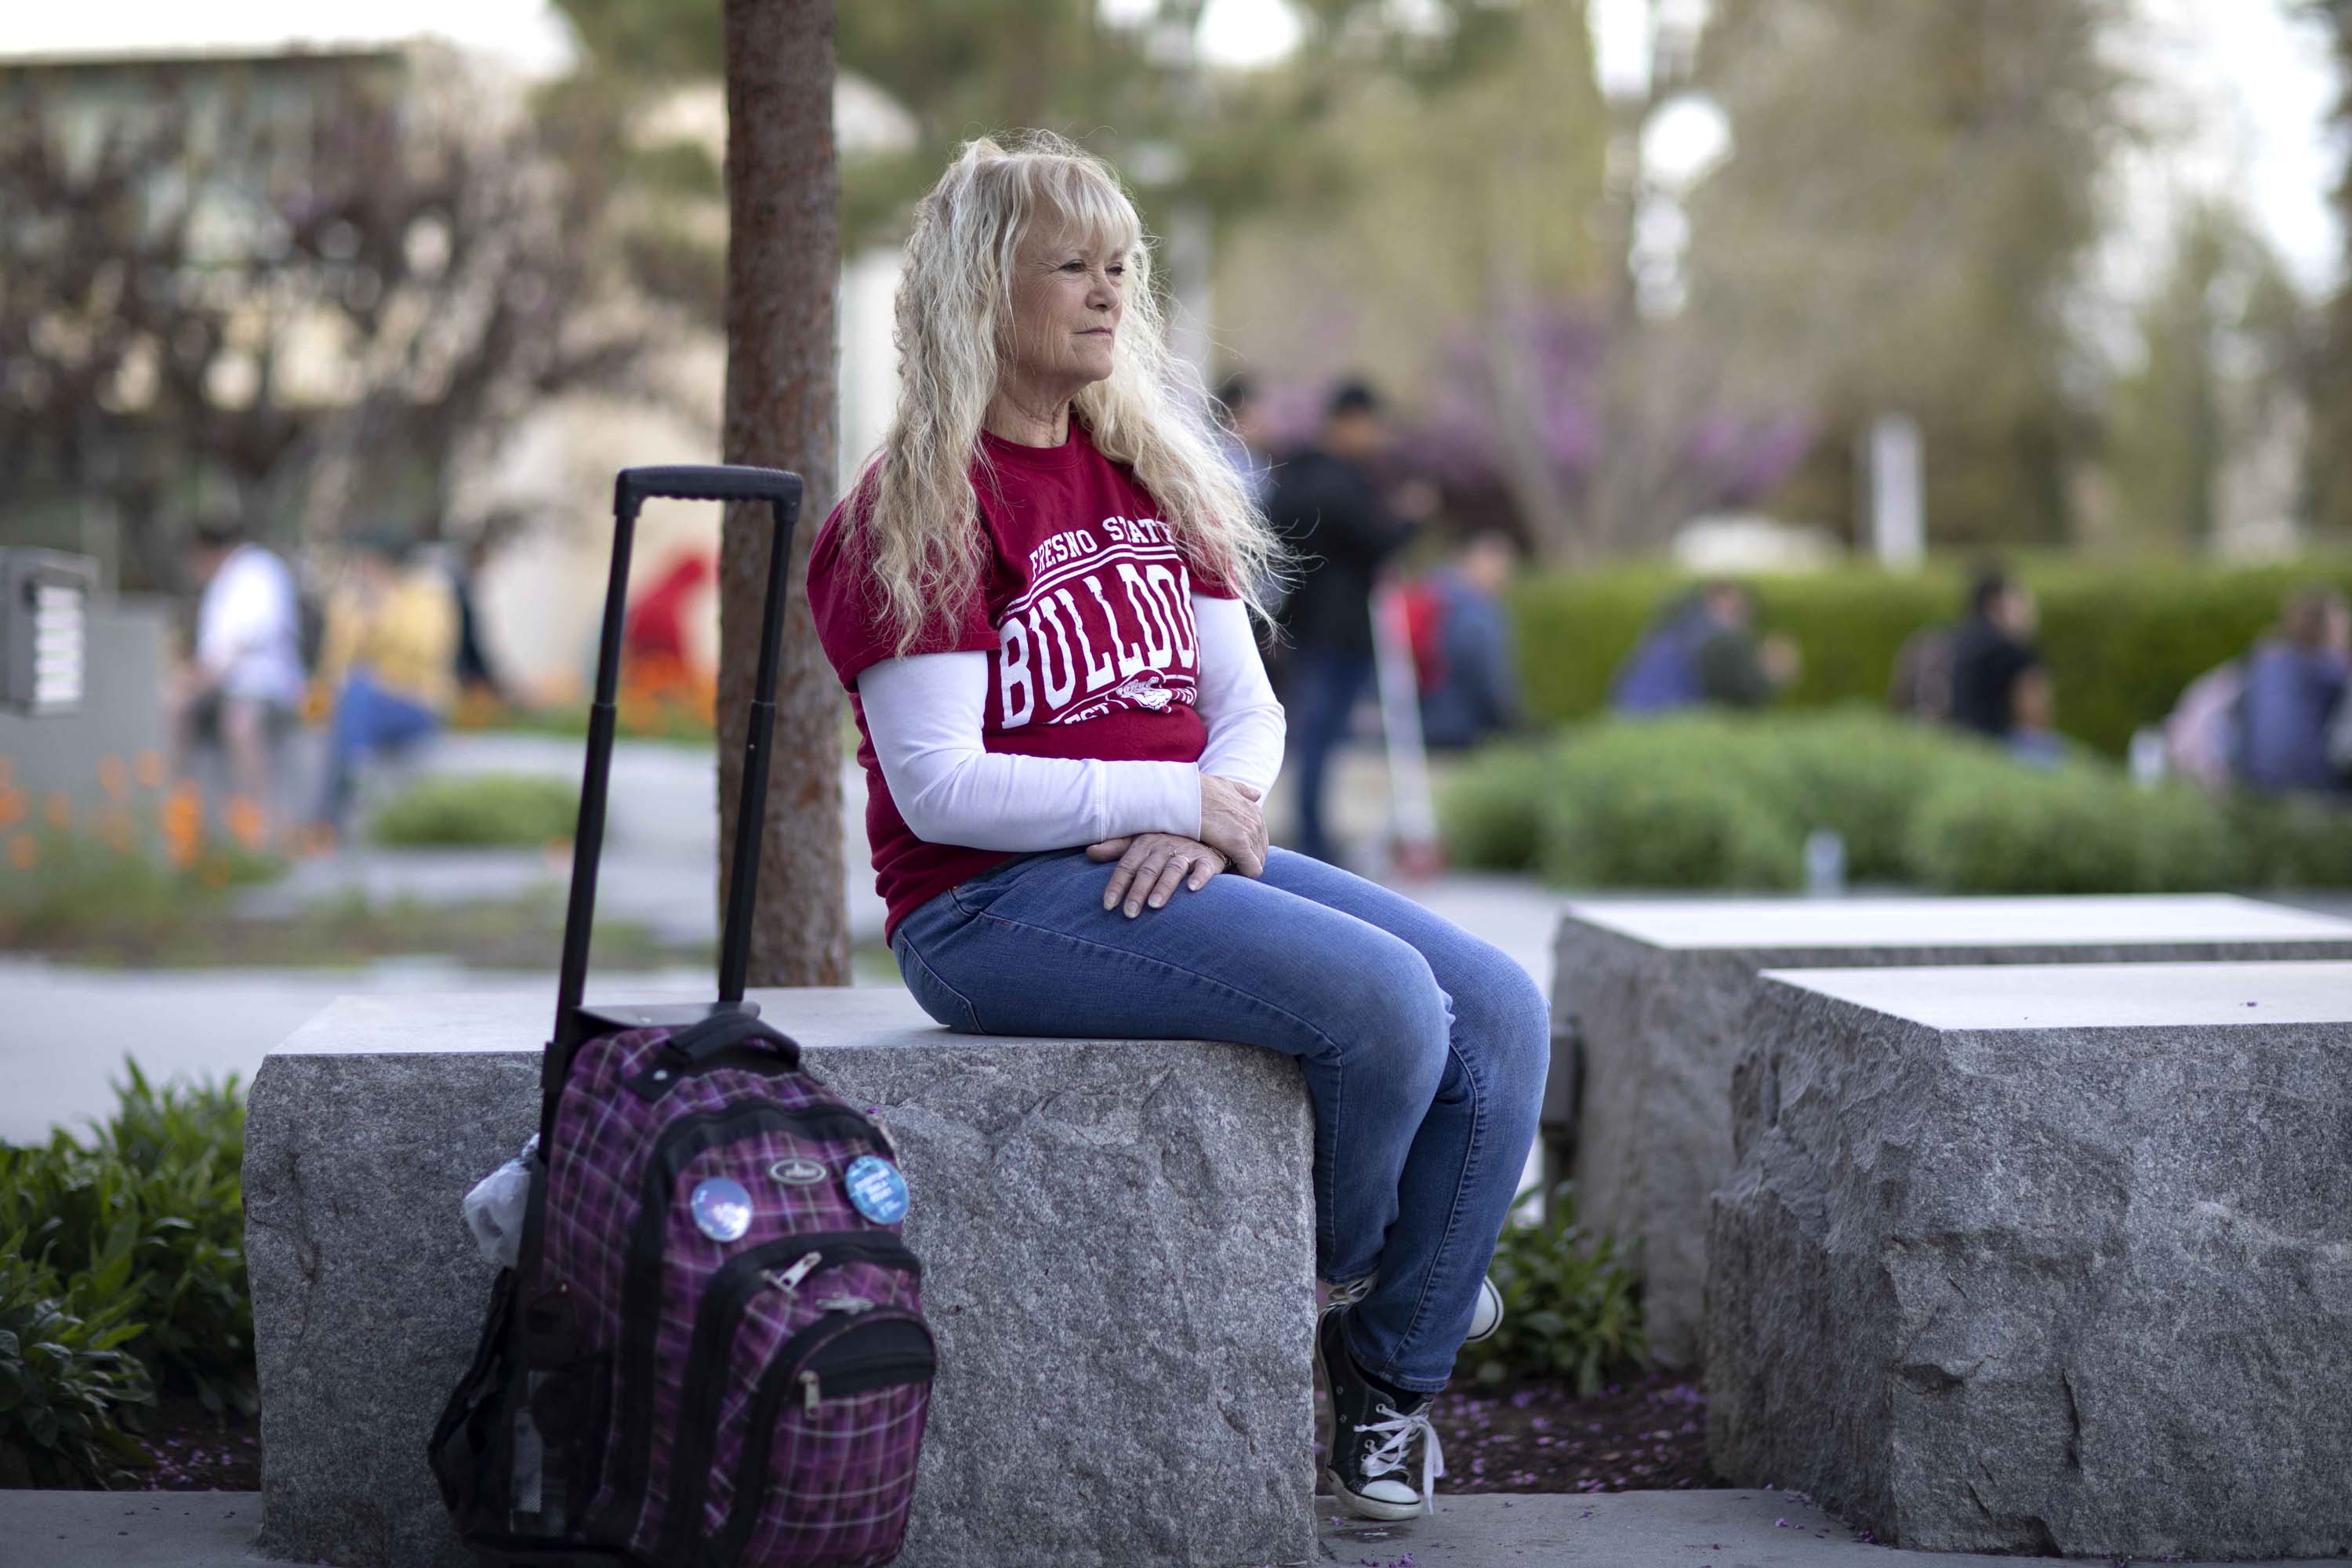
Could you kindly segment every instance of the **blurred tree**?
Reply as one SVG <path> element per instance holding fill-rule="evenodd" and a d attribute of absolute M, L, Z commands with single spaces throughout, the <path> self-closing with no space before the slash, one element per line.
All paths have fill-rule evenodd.
<path fill-rule="evenodd" d="M 1295 61 L 1278 71 L 1214 72 L 1198 59 L 1194 41 L 1207 0 L 1146 0 L 1107 20 L 1099 0 L 1006 0 L 979 7 L 956 0 L 894 0 L 840 7 L 836 21 L 839 67 L 872 82 L 913 117 L 913 144 L 844 159 L 841 170 L 843 231 L 852 244 L 889 240 L 902 228 L 908 205 L 935 178 L 954 145 L 973 134 L 1027 128 L 1057 130 L 1114 161 L 1136 190 L 1148 221 L 1158 226 L 1177 204 L 1194 203 L 1213 221 L 1331 189 L 1357 165 L 1325 154 L 1307 133 L 1368 68 L 1437 82 L 1503 53 L 1517 31 L 1519 6 L 1484 0 L 1429 0 L 1407 26 L 1385 0 L 1295 0 L 1308 35 Z M 557 0 L 583 45 L 583 96 L 642 102 L 721 73 L 721 0 Z M 645 132 L 625 163 L 631 186 L 643 197 L 631 247 L 642 277 L 673 297 L 716 310 L 719 239 L 679 221 L 682 204 L 717 200 L 719 175 L 703 145 Z"/>
<path fill-rule="evenodd" d="M 833 117 L 833 0 L 725 0 L 730 228 L 726 314 L 728 348 L 723 449 L 726 462 L 791 468 L 804 479 L 803 520 L 794 539 L 759 875 L 760 899 L 751 941 L 750 981 L 761 985 L 844 985 L 850 983 L 842 841 L 839 688 L 818 644 L 803 586 L 811 541 L 832 503 L 835 437 L 835 324 L 839 258 Z M 730 507 L 721 548 L 719 726 L 721 908 L 725 901 L 759 642 L 771 555 L 772 519 L 766 506 Z"/>
<path fill-rule="evenodd" d="M 2212 201 L 2193 206 L 2180 221 L 2168 277 L 2140 314 L 2145 362 L 2116 384 L 2110 417 L 2107 468 L 2116 477 L 2117 535 L 2133 542 L 2204 549 L 2225 529 L 2271 522 L 2293 514 L 2300 499 L 2291 479 L 2267 495 L 2250 493 L 2249 470 L 2282 436 L 2292 443 L 2300 433 L 2299 382 L 2306 358 L 2310 314 L 2272 248 L 2234 208 Z"/>
<path fill-rule="evenodd" d="M 2096 443 L 2069 303 L 2100 226 L 2099 187 L 2110 151 L 2128 133 L 2118 71 L 2102 43 L 2129 0 L 1942 0 L 1932 5 L 1889 5 L 1868 0 L 1717 0 L 1699 59 L 1699 79 L 1729 116 L 1734 148 L 1693 199 L 1692 305 L 1717 340 L 1738 344 L 1749 375 L 1767 375 L 1817 406 L 1826 427 L 1857 438 L 1877 414 L 1908 412 L 1924 429 L 1930 536 L 1939 544 L 2058 541 L 2067 536 L 2069 481 Z M 1853 440 L 1831 443 L 1798 510 L 1863 529 L 1844 466 Z"/>
<path fill-rule="evenodd" d="M 0 279 L 0 460 L 18 489 L 102 499 L 118 519 L 121 581 L 133 589 L 174 584 L 173 543 L 191 510 L 232 511 L 262 531 L 333 533 L 362 519 L 435 533 L 446 522 L 453 474 L 541 396 L 619 377 L 643 346 L 638 331 L 593 310 L 604 283 L 593 258 L 604 196 L 596 146 L 577 122 L 483 113 L 485 96 L 455 59 L 436 54 L 302 57 L 191 68 L 137 65 L 24 68 L 0 79 L 0 224 L 10 260 Z"/>
<path fill-rule="evenodd" d="M 2346 276 L 2328 309 L 2324 343 L 2313 364 L 2314 436 L 2310 447 L 2315 521 L 2341 535 L 2352 535 L 2352 165 L 2347 165 L 2335 194 L 2344 229 Z M 2341 82 L 2336 118 L 2340 131 L 2352 133 L 2352 0 L 2305 0 L 2305 8 L 2324 24 L 2331 37 Z"/>

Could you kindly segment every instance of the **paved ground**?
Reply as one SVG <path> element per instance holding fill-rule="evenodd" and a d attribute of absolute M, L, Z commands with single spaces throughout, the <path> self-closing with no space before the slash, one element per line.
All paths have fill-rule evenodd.
<path fill-rule="evenodd" d="M 1817 1508 L 1772 1491 L 1716 1490 L 1565 1496 L 1441 1496 L 1435 1514 L 1397 1525 L 1331 1521 L 1326 1500 L 1320 1563 L 1349 1568 L 1839 1568 L 1902 1563 L 1925 1568 L 2015 1568 L 2017 1557 L 1902 1552 L 1864 1542 Z M 120 1494 L 77 1492 L 0 1492 L 0 1560 L 13 1568 L 248 1568 L 262 1562 L 249 1551 L 260 1508 L 252 1493 Z M 2318 1560 L 2277 1563 L 2273 1568 L 2324 1568 Z"/>

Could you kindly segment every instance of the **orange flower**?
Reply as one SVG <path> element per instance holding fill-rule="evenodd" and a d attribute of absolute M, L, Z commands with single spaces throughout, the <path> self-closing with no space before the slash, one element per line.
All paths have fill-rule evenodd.
<path fill-rule="evenodd" d="M 63 791 L 53 791 L 46 798 L 44 805 L 45 817 L 51 826 L 63 830 L 70 826 L 73 808 L 69 798 Z"/>
<path fill-rule="evenodd" d="M 156 789 L 161 787 L 164 780 L 164 759 L 159 751 L 151 749 L 142 751 L 135 760 L 135 780 L 142 788 Z"/>
<path fill-rule="evenodd" d="M 129 854 L 135 850 L 137 839 L 135 826 L 129 810 L 117 807 L 101 814 L 100 830 L 109 846 L 119 853 Z"/>
<path fill-rule="evenodd" d="M 39 854 L 37 842 L 30 834 L 18 834 L 12 837 L 9 844 L 10 861 L 17 869 L 29 871 L 37 865 Z"/>
<path fill-rule="evenodd" d="M 258 851 L 262 847 L 266 837 L 266 820 L 258 805 L 249 797 L 239 795 L 230 798 L 226 812 L 226 823 L 233 837 L 247 848 Z"/>
<path fill-rule="evenodd" d="M 11 826 L 24 818 L 26 811 L 26 796 L 21 789 L 0 785 L 0 827 Z"/>
<path fill-rule="evenodd" d="M 130 769 L 120 756 L 110 754 L 100 758 L 98 766 L 98 775 L 102 787 L 110 797 L 119 800 L 127 793 Z"/>
<path fill-rule="evenodd" d="M 203 808 L 201 793 L 194 784 L 184 781 L 170 792 L 161 810 L 161 823 L 165 837 L 167 855 L 173 864 L 184 869 L 194 862 L 203 836 Z"/>

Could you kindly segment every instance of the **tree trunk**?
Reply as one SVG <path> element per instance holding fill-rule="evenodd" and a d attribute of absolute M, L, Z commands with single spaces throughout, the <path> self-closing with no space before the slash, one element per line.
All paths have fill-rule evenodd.
<path fill-rule="evenodd" d="M 810 541 L 832 504 L 835 444 L 835 300 L 838 279 L 837 182 L 833 123 L 834 8 L 831 0 L 725 0 L 728 121 L 727 171 L 730 216 L 726 314 L 728 344 L 723 449 L 726 462 L 791 468 L 806 485 L 793 560 L 749 976 L 752 985 L 846 984 L 850 978 L 843 862 L 838 686 L 817 644 L 803 587 Z M 735 822 L 772 531 L 766 507 L 729 507 L 721 545 L 719 714 L 721 909 Z"/>

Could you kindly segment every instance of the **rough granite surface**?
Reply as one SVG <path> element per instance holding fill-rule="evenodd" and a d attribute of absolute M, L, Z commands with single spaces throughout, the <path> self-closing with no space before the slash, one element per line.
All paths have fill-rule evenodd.
<path fill-rule="evenodd" d="M 1650 1352 L 1663 1366 L 1691 1369 L 1703 1363 L 1709 1198 L 1733 1168 L 1727 1099 L 1733 1065 L 1748 1043 L 1759 973 L 1767 969 L 2352 958 L 2352 927 L 2339 939 L 1937 946 L 1902 945 L 1666 947 L 1602 924 L 1612 907 L 1596 906 L 1591 919 L 1572 906 L 1562 917 L 1555 944 L 1553 1057 L 1544 1121 L 1554 1172 L 1572 1174 L 1579 1223 L 1616 1237 L 1643 1283 Z M 1759 910 L 1758 937 L 1769 938 L 1769 910 Z"/>
<path fill-rule="evenodd" d="M 2352 1025 L 2252 1023 L 2190 1026 L 1944 1029 L 1809 990 L 1801 973 L 1762 984 L 1733 1091 L 1738 1170 L 1713 1204 L 1707 1315 L 1710 1461 L 1727 1480 L 1806 1491 L 1886 1543 L 1920 1549 L 2171 1560 L 2332 1556 L 2352 1545 Z M 1922 974 L 1922 984 L 2003 984 L 2000 970 Z M 2084 987 L 2122 983 L 2116 971 L 2084 971 Z"/>
<path fill-rule="evenodd" d="M 941 1353 L 903 1568 L 1183 1568 L 1302 1562 L 1315 1555 L 1310 1374 L 1312 1314 L 1311 1109 L 1295 1064 L 1276 1054 L 1225 1043 L 977 1038 L 935 1027 L 901 992 L 755 991 L 766 1017 L 803 1043 L 812 1068 L 856 1105 L 877 1107 L 901 1152 L 913 1202 L 903 1232 L 926 1264 L 925 1303 Z M 430 1426 L 473 1352 L 493 1278 L 461 1221 L 460 1197 L 535 1130 L 538 1045 L 548 1025 L 543 996 L 340 1000 L 266 1060 L 250 1094 L 244 1184 L 263 1410 L 263 1553 L 365 1568 L 474 1568 L 454 1539 L 423 1456 Z"/>

